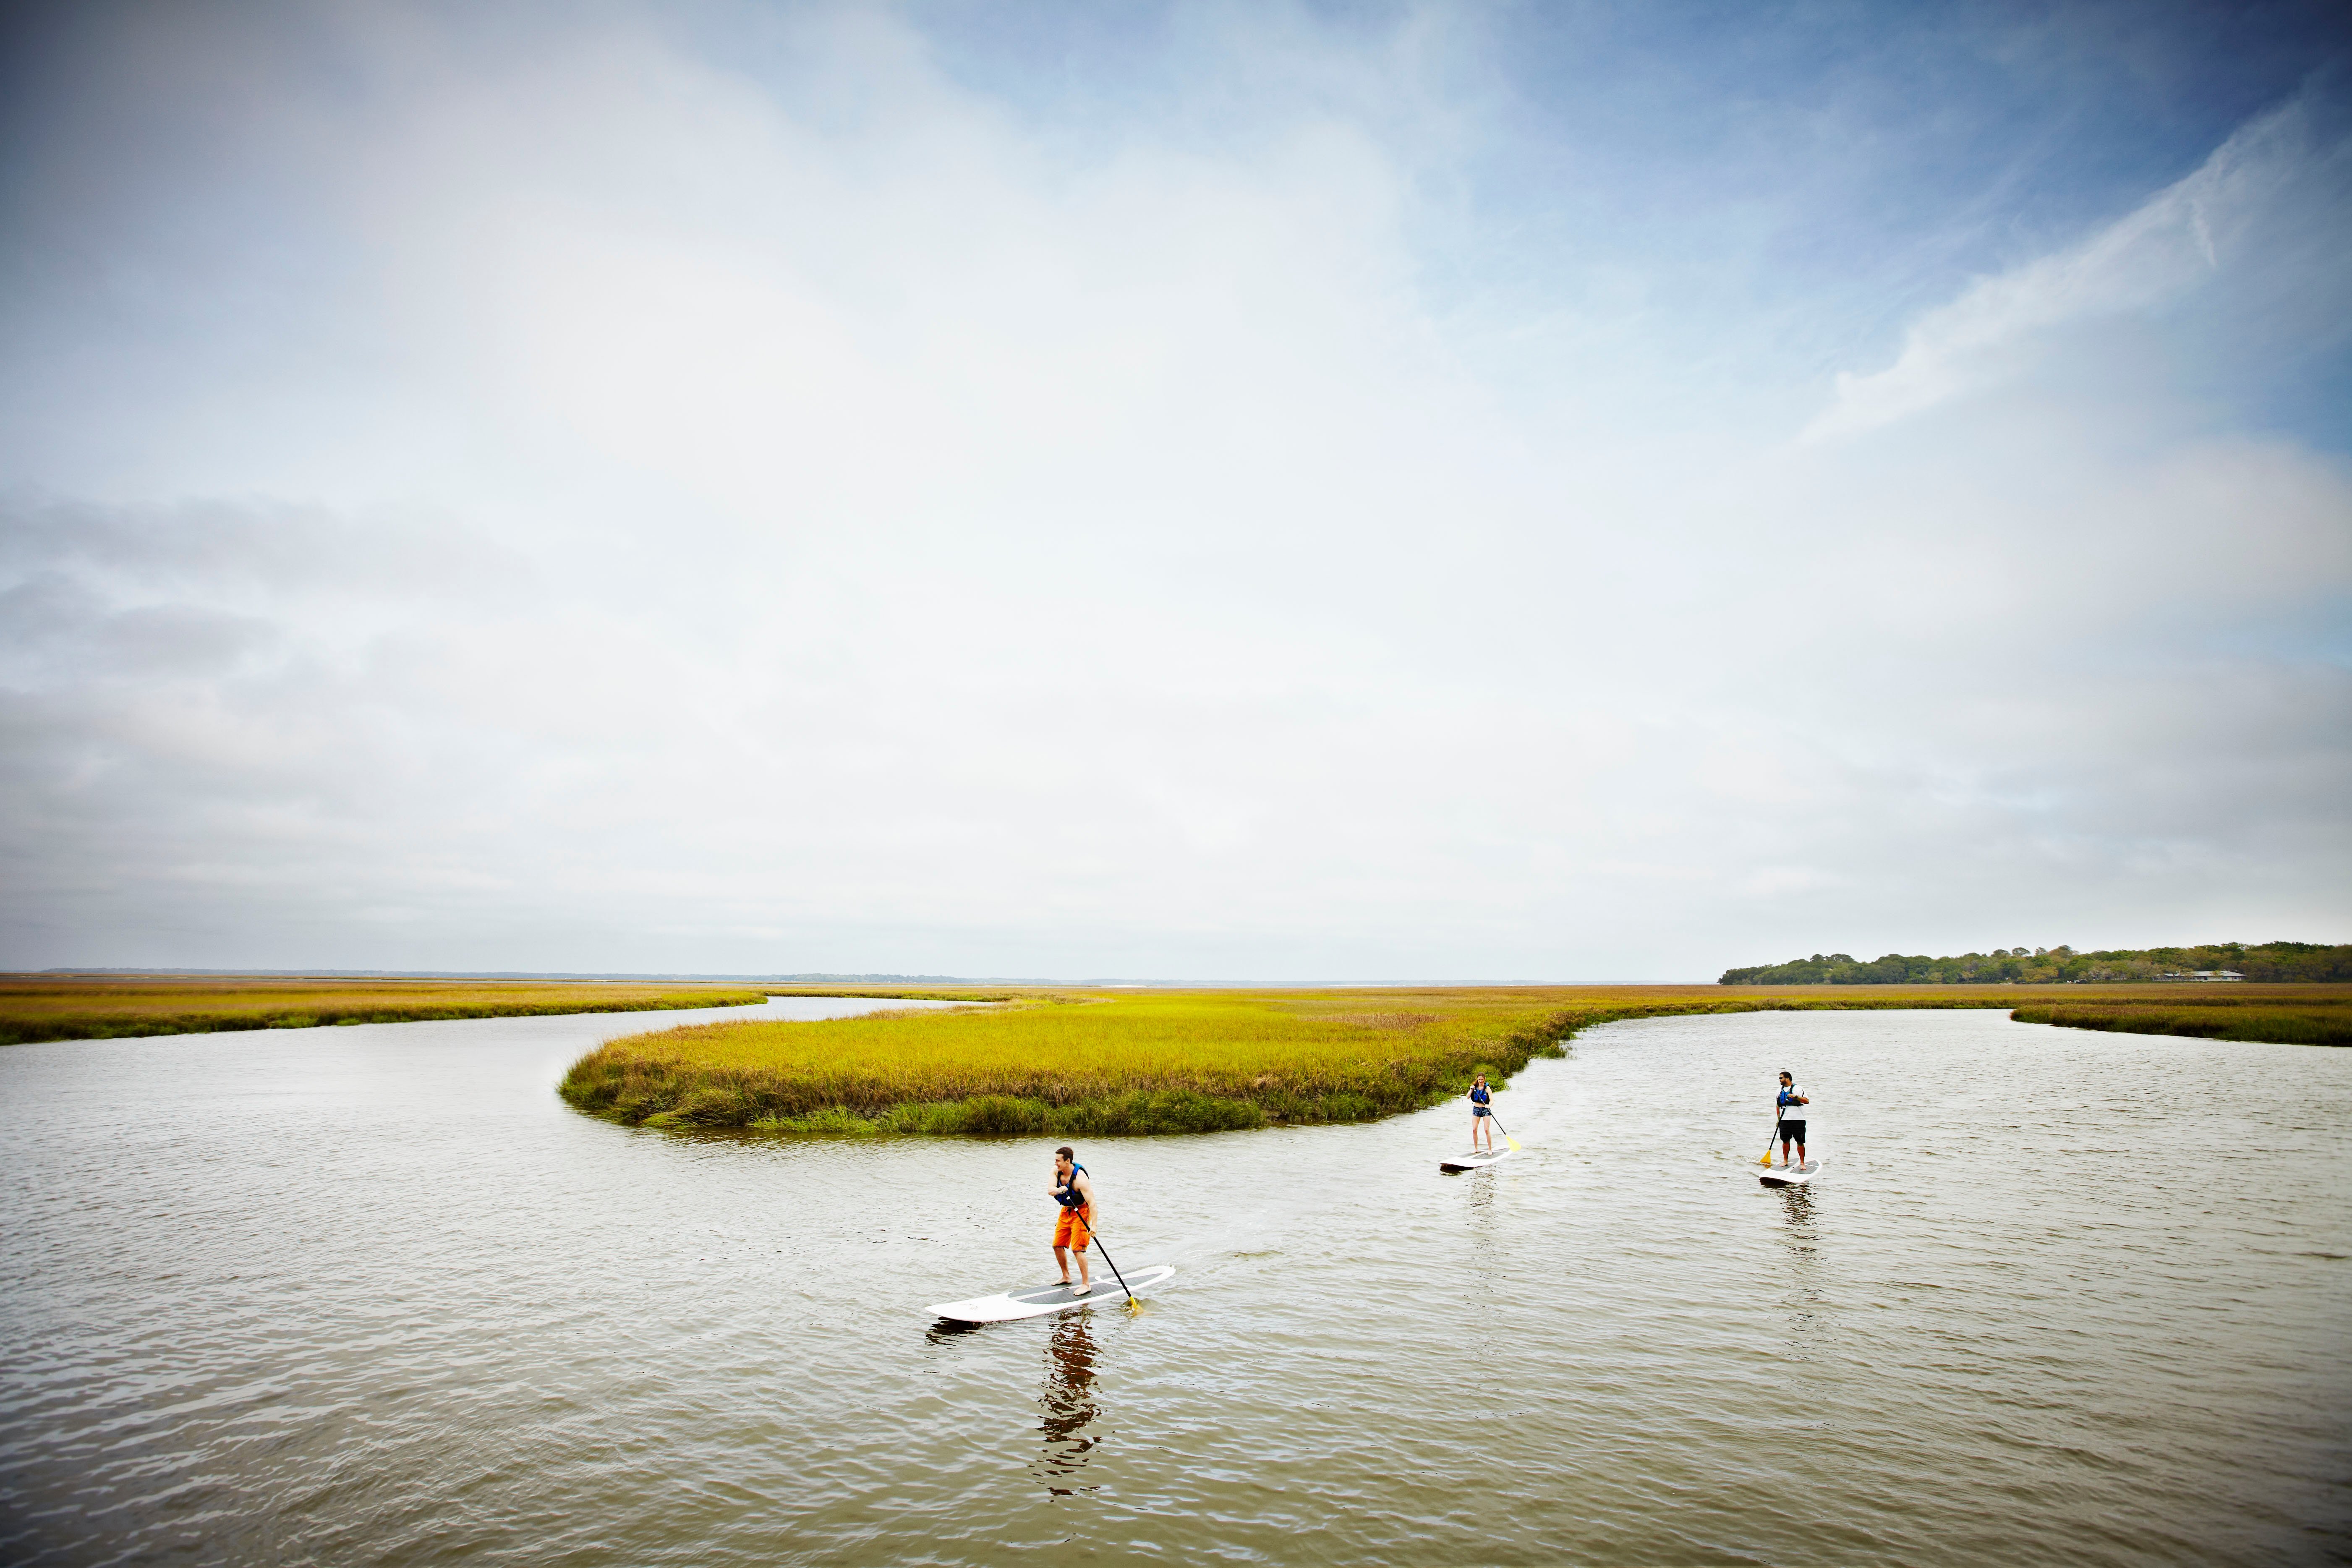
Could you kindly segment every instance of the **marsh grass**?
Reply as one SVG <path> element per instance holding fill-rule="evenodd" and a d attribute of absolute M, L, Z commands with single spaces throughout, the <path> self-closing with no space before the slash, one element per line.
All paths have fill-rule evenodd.
<path fill-rule="evenodd" d="M 2228 992 L 2184 996 L 2173 986 L 2165 994 L 2018 1007 L 2011 1015 L 2016 1020 L 2079 1029 L 2315 1046 L 2352 1046 L 2352 986 L 2281 988 L 2250 992 L 2232 986 Z"/>
<path fill-rule="evenodd" d="M 0 1044 L 498 1016 L 678 1009 L 761 1004 L 768 993 L 761 987 L 671 984 L 205 977 L 77 977 L 0 975 Z"/>
<path fill-rule="evenodd" d="M 1314 1017 L 1279 1000 L 1245 994 L 1153 993 L 1081 997 L 1093 1006 L 1041 998 L 987 1012 L 888 1014 L 817 1023 L 698 1026 L 614 1042 L 584 1057 L 565 1079 L 564 1093 L 576 1106 L 633 1123 L 840 1133 L 1091 1134 L 1228 1130 L 1281 1122 L 1357 1121 L 1443 1098 L 1458 1071 L 1509 1072 L 1554 1044 L 1537 1025 L 1549 1010 L 1523 1005 L 1494 1028 L 1471 1018 Z"/>
<path fill-rule="evenodd" d="M 992 1011 L 899 1013 L 814 1022 L 745 1021 L 698 1025 L 615 1039 L 585 1055 L 567 1072 L 560 1092 L 580 1110 L 631 1125 L 852 1137 L 908 1133 L 1008 1136 L 1152 1134 L 1367 1121 L 1433 1105 L 1462 1092 L 1479 1070 L 1499 1083 L 1538 1056 L 1557 1055 L 1577 1030 L 1611 1020 L 1675 1014 L 1755 1011 L 2011 1006 L 2028 994 L 1987 988 L 1881 989 L 1866 994 L 1688 986 L 1454 988 L 1321 991 L 1150 991 L 1032 993 Z"/>

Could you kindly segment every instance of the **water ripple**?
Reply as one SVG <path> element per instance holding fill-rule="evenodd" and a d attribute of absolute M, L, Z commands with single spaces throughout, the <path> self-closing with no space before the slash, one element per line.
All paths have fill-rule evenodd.
<path fill-rule="evenodd" d="M 2343 1476 L 2352 1471 L 2352 1052 L 2050 1031 L 1987 1014 L 1758 1015 L 1613 1025 L 1521 1075 L 1502 1101 L 1527 1153 L 1488 1173 L 1438 1174 L 1465 1121 L 1453 1109 L 1369 1126 L 1121 1142 L 1089 1149 L 1121 1263 L 1173 1260 L 1181 1272 L 1148 1307 L 971 1332 L 940 1331 L 919 1304 L 1046 1273 L 1044 1142 L 681 1141 L 580 1119 L 551 1092 L 564 1064 L 629 1018 L 513 1019 L 21 1047 L 1 1051 L 0 1556 L 12 1563 L 558 1558 L 575 1563 L 994 1563 L 1037 1546 L 1191 1562 L 2306 1563 L 2352 1555 Z M 1822 1099 L 1814 1140 L 1833 1163 L 1812 1188 L 1768 1192 L 1752 1180 L 1771 1073 L 1793 1063 Z"/>

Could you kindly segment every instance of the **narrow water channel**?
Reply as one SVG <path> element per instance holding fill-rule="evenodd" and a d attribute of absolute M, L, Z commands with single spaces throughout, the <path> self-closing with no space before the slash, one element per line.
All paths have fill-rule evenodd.
<path fill-rule="evenodd" d="M 681 1016 L 502 1019 L 6 1047 L 0 1066 L 0 1558 L 10 1563 L 560 1561 L 575 1563 L 998 1563 L 1035 1546 L 1075 1559 L 1309 1563 L 2316 1563 L 2352 1552 L 2352 1051 L 2059 1032 L 1983 1012 L 1715 1016 L 1609 1026 L 1519 1076 L 1496 1106 L 1526 1152 L 1489 1172 L 1441 1175 L 1468 1121 L 1454 1109 L 1362 1126 L 1087 1145 L 1113 1258 L 1180 1268 L 1147 1307 L 960 1332 L 936 1326 L 923 1305 L 1049 1277 L 1048 1141 L 832 1142 L 694 1139 L 623 1130 L 573 1114 L 552 1093 L 563 1066 L 597 1040 Z M 1814 1187 L 1775 1194 L 1755 1182 L 1774 1072 L 1786 1066 L 1813 1092 Z"/>

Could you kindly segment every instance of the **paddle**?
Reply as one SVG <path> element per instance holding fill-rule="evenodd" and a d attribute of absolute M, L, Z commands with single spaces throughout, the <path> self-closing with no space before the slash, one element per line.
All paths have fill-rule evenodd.
<path fill-rule="evenodd" d="M 1768 1167 L 1771 1164 L 1772 1143 L 1778 1141 L 1782 1122 L 1782 1112 L 1776 1100 L 1776 1120 L 1772 1136 L 1768 1141 L 1767 1148 L 1759 1164 Z"/>
<path fill-rule="evenodd" d="M 1495 1117 L 1490 1109 L 1489 1119 L 1494 1121 L 1496 1130 L 1502 1131 L 1511 1150 L 1515 1152 L 1521 1152 L 1521 1147 L 1501 1124 L 1498 1117 Z"/>
<path fill-rule="evenodd" d="M 1126 1284 L 1122 1275 L 1100 1242 L 1099 1235 L 1089 1228 L 1089 1237 L 1105 1261 L 1109 1266 L 1126 1295 L 1127 1304 L 1131 1310 L 1140 1305 L 1139 1300 Z"/>
<path fill-rule="evenodd" d="M 1087 1226 L 1088 1239 L 1094 1244 L 1103 1259 L 1111 1268 L 1126 1297 L 1127 1305 L 1131 1311 L 1141 1304 L 1139 1300 L 1126 1284 L 1123 1276 L 1100 1242 L 1099 1236 L 1091 1226 Z"/>

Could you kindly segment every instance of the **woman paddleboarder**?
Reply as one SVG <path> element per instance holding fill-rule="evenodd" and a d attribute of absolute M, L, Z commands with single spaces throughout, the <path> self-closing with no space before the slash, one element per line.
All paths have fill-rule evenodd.
<path fill-rule="evenodd" d="M 1493 1149 L 1493 1127 L 1490 1093 L 1485 1074 L 1477 1074 L 1468 1096 L 1472 1105 L 1474 1150 L 1480 1147 L 1483 1133 L 1483 1146 L 1490 1152 Z"/>

